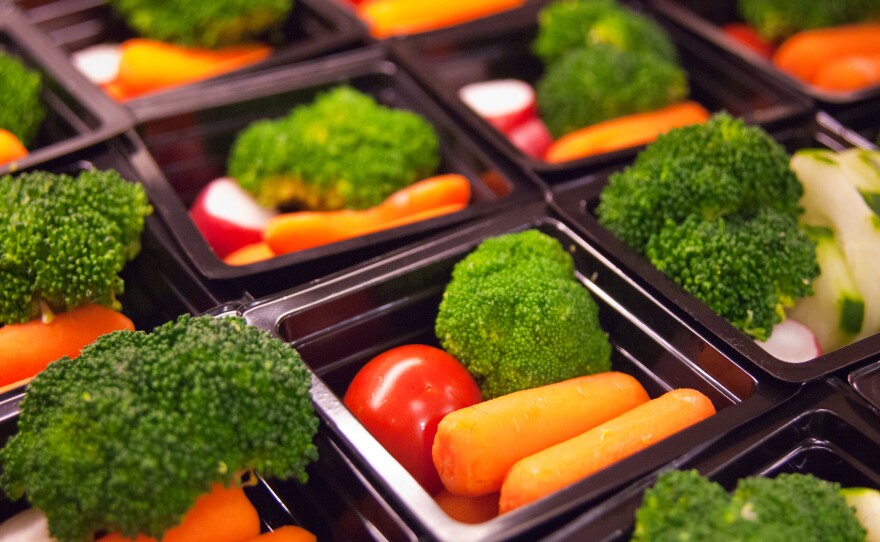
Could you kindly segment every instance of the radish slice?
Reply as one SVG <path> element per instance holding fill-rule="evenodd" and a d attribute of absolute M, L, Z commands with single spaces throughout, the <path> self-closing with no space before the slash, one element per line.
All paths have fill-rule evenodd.
<path fill-rule="evenodd" d="M 197 197 L 190 210 L 190 214 L 196 226 L 205 238 L 218 257 L 222 258 L 240 248 L 261 241 L 264 228 L 274 213 L 260 206 L 249 193 L 242 189 L 234 179 L 224 177 L 216 179 L 204 187 Z"/>
<path fill-rule="evenodd" d="M 483 118 L 506 135 L 511 130 L 536 116 L 536 101 L 534 88 L 524 81 L 512 79 L 504 79 L 479 82 L 466 85 L 459 90 L 459 96 L 461 100 Z"/>
<path fill-rule="evenodd" d="M 775 325 L 769 338 L 766 342 L 756 341 L 763 349 L 775 357 L 786 362 L 799 363 L 814 359 L 823 354 L 815 336 L 810 329 L 803 324 L 791 318 L 788 318 L 782 322 Z"/>
<path fill-rule="evenodd" d="M 112 82 L 117 78 L 121 56 L 121 52 L 118 44 L 105 43 L 88 47 L 73 53 L 71 59 L 74 66 L 90 80 L 98 86 Z"/>
<path fill-rule="evenodd" d="M 50 536 L 46 516 L 39 510 L 32 508 L 19 513 L 0 524 L 0 542 L 55 542 L 55 539 Z"/>
<path fill-rule="evenodd" d="M 516 147 L 529 156 L 538 159 L 543 159 L 548 149 L 552 143 L 552 136 L 543 121 L 537 117 L 533 118 L 514 128 L 509 132 L 508 136 L 510 140 Z"/>

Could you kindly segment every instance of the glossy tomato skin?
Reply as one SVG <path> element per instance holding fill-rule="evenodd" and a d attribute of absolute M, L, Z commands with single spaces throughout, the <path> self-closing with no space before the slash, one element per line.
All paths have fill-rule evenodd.
<path fill-rule="evenodd" d="M 344 403 L 370 432 L 431 495 L 437 493 L 443 486 L 432 460 L 431 449 L 439 422 L 447 413 L 481 402 L 482 395 L 474 379 L 456 359 L 441 349 L 425 345 L 405 345 L 384 352 L 367 363 L 353 379 L 344 397 Z"/>

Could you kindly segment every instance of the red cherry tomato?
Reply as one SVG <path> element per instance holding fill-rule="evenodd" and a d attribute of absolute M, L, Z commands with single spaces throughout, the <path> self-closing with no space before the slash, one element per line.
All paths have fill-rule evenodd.
<path fill-rule="evenodd" d="M 452 356 L 440 349 L 424 345 L 405 345 L 384 352 L 367 363 L 354 377 L 344 397 L 344 403 L 364 425 L 368 430 L 404 467 L 432 495 L 443 488 L 432 459 L 431 450 L 438 423 L 448 413 L 481 402 L 482 396 L 479 388 L 470 373 Z"/>
<path fill-rule="evenodd" d="M 723 27 L 724 33 L 730 38 L 747 47 L 764 58 L 771 59 L 775 49 L 774 45 L 770 42 L 764 39 L 751 27 L 742 23 L 730 23 Z"/>

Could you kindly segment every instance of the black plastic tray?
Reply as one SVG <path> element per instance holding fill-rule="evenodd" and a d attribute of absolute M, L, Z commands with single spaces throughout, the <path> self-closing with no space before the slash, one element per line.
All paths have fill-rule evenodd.
<path fill-rule="evenodd" d="M 782 407 L 754 422 L 732 432 L 697 457 L 670 464 L 667 468 L 696 469 L 731 492 L 740 478 L 754 475 L 773 477 L 781 473 L 811 474 L 820 478 L 839 483 L 844 487 L 867 487 L 880 488 L 880 472 L 877 468 L 877 458 L 880 454 L 880 419 L 869 409 L 840 381 L 830 380 L 809 384 L 797 396 Z M 547 542 L 569 540 L 592 540 L 606 542 L 619 542 L 630 540 L 636 511 L 641 504 L 643 492 L 654 483 L 656 476 L 651 475 L 543 540 Z"/>
<path fill-rule="evenodd" d="M 326 0 L 297 0 L 288 19 L 282 28 L 282 38 L 269 58 L 257 64 L 201 82 L 144 96 L 124 103 L 139 118 L 161 111 L 166 104 L 174 103 L 181 94 L 199 94 L 201 87 L 276 66 L 308 60 L 363 44 L 367 37 L 364 27 L 347 11 Z M 44 31 L 55 45 L 70 53 L 92 45 L 109 42 L 118 42 L 134 37 L 135 33 L 112 13 L 105 0 L 17 0 L 16 4 L 35 25 Z"/>
<path fill-rule="evenodd" d="M 29 146 L 29 154 L 20 160 L 0 166 L 0 175 L 77 151 L 110 138 L 130 128 L 132 122 L 128 115 L 111 100 L 93 88 L 87 80 L 67 63 L 66 59 L 32 26 L 9 4 L 0 4 L 0 50 L 23 61 L 26 66 L 41 73 L 43 81 L 42 101 L 46 108 L 47 114 L 41 125 L 36 141 Z"/>
<path fill-rule="evenodd" d="M 518 177 L 484 152 L 430 100 L 408 76 L 386 59 L 381 45 L 360 51 L 231 83 L 211 93 L 206 92 L 195 102 L 182 101 L 166 116 L 141 123 L 136 127 L 146 146 L 135 153 L 134 161 L 144 177 L 158 212 L 166 222 L 175 238 L 197 269 L 208 279 L 241 279 L 255 296 L 264 295 L 314 279 L 365 260 L 448 226 L 481 216 L 525 198 L 532 201 L 544 197 L 540 187 Z M 472 188 L 471 205 L 462 211 L 441 217 L 243 266 L 229 266 L 216 256 L 190 219 L 187 210 L 199 190 L 212 179 L 225 175 L 227 153 L 238 132 L 255 119 L 280 117 L 296 105 L 310 102 L 317 92 L 346 82 L 386 104 L 415 111 L 432 123 L 440 135 L 442 160 L 438 172 L 460 172 L 470 179 Z M 496 181 L 489 184 L 484 176 L 495 171 Z"/>
<path fill-rule="evenodd" d="M 547 532 L 560 525 L 569 515 L 669 461 L 698 450 L 793 394 L 796 389 L 762 374 L 755 375 L 706 343 L 692 328 L 646 296 L 636 284 L 549 213 L 545 203 L 535 203 L 434 237 L 416 248 L 401 249 L 374 263 L 334 275 L 315 285 L 308 285 L 242 306 L 241 313 L 251 325 L 269 330 L 296 348 L 315 373 L 312 394 L 332 438 L 382 499 L 359 504 L 364 507 L 391 506 L 420 539 L 465 542 L 469 540 L 506 540 L 521 536 L 534 540 L 535 532 Z M 600 305 L 600 319 L 614 346 L 613 367 L 636 376 L 653 398 L 672 388 L 693 387 L 711 397 L 719 413 L 701 423 L 556 494 L 482 524 L 470 525 L 453 521 L 345 408 L 340 399 L 357 370 L 372 357 L 396 345 L 416 343 L 437 345 L 433 325 L 439 303 L 454 264 L 487 237 L 534 227 L 560 240 L 573 255 L 579 278 Z"/>
<path fill-rule="evenodd" d="M 515 147 L 508 138 L 483 119 L 459 99 L 457 90 L 469 83 L 495 79 L 515 78 L 534 84 L 543 73 L 543 65 L 539 58 L 533 55 L 530 48 L 537 31 L 536 18 L 542 3 L 536 3 L 515 12 L 499 15 L 482 25 L 480 32 L 455 28 L 392 42 L 392 53 L 443 105 L 506 157 L 525 169 L 534 172 L 547 182 L 566 180 L 593 171 L 598 167 L 630 160 L 644 145 L 556 164 L 530 157 Z M 691 89 L 690 96 L 711 111 L 726 110 L 732 114 L 768 127 L 809 114 L 812 108 L 811 101 L 744 69 L 673 25 L 658 20 L 670 34 L 679 51 L 682 65 L 688 73 Z M 624 5 L 638 12 L 644 10 L 638 2 L 626 1 Z"/>
<path fill-rule="evenodd" d="M 877 409 L 880 410 L 880 362 L 876 362 L 851 372 L 848 376 L 848 381 L 853 388 L 867 401 Z"/>
<path fill-rule="evenodd" d="M 554 188 L 553 205 L 576 225 L 577 229 L 614 261 L 619 263 L 633 278 L 683 317 L 692 320 L 705 330 L 714 346 L 736 358 L 750 360 L 766 373 L 788 382 L 803 382 L 821 377 L 847 367 L 852 368 L 858 364 L 880 356 L 880 333 L 876 334 L 804 363 L 789 363 L 775 358 L 760 347 L 750 338 L 713 311 L 701 301 L 687 293 L 674 282 L 652 266 L 646 259 L 627 246 L 599 223 L 594 213 L 601 192 L 606 185 L 608 176 L 619 168 L 613 168 Z M 858 134 L 846 129 L 825 113 L 819 113 L 809 123 L 791 126 L 773 133 L 774 137 L 790 151 L 812 147 L 840 150 L 864 145 L 865 141 Z"/>
<path fill-rule="evenodd" d="M 667 0 L 646 0 L 649 4 L 661 14 L 735 57 L 756 71 L 768 75 L 829 107 L 848 107 L 880 96 L 880 85 L 855 91 L 837 92 L 822 90 L 793 77 L 778 69 L 769 61 L 745 46 L 726 36 L 722 29 L 723 24 L 742 22 L 736 10 L 737 0 L 693 0 L 689 1 Z"/>

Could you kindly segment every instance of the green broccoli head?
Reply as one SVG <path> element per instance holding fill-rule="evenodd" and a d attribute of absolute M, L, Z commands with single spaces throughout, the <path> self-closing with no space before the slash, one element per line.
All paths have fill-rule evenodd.
<path fill-rule="evenodd" d="M 677 51 L 670 38 L 662 28 L 652 20 L 618 4 L 615 0 L 562 0 L 551 3 L 540 12 L 538 18 L 538 33 L 531 49 L 548 65 L 558 60 L 571 50 L 601 44 L 623 51 L 640 52 L 654 55 L 668 62 L 677 63 Z"/>
<path fill-rule="evenodd" d="M 757 30 L 763 38 L 773 41 L 780 41 L 800 31 L 860 22 L 880 18 L 880 3 L 876 0 L 839 0 L 823 2 L 817 2 L 813 0 L 739 0 L 737 8 L 743 19 Z"/>
<path fill-rule="evenodd" d="M 76 177 L 39 171 L 0 178 L 0 323 L 26 322 L 40 315 L 50 317 L 52 312 L 65 311 L 89 302 L 112 307 L 119 305 L 115 297 L 123 291 L 123 282 L 119 275 L 125 264 L 138 254 L 145 217 L 152 211 L 142 186 L 124 181 L 116 171 L 83 171 Z"/>
<path fill-rule="evenodd" d="M 571 257 L 557 241 L 537 231 L 528 231 L 487 240 L 457 265 L 441 301 L 435 328 L 436 334 L 442 346 L 468 369 L 481 387 L 484 397 L 490 398 L 583 375 L 610 370 L 611 346 L 598 321 L 598 307 L 585 288 L 574 278 Z"/>
<path fill-rule="evenodd" d="M 217 47 L 239 44 L 283 23 L 292 9 L 294 0 L 109 0 L 110 7 L 123 18 L 128 26 L 143 37 L 190 46 Z"/>
<path fill-rule="evenodd" d="M 415 113 L 383 106 L 370 97 L 348 86 L 341 86 L 321 94 L 310 104 L 294 108 L 288 116 L 280 119 L 258 121 L 241 132 L 232 146 L 227 171 L 247 190 L 253 193 L 261 204 L 271 207 L 284 206 L 316 210 L 361 209 L 377 205 L 393 192 L 434 173 L 439 165 L 439 140 L 431 124 Z"/>
<path fill-rule="evenodd" d="M 812 280 L 819 275 L 814 243 L 799 229 L 796 218 L 766 207 L 753 216 L 739 215 L 708 221 L 692 216 L 680 223 L 669 221 L 660 232 L 649 240 L 645 251 L 652 264 L 739 329 L 759 340 L 767 340 L 774 324 L 785 319 L 784 309 L 791 307 L 796 299 L 812 294 Z"/>
<path fill-rule="evenodd" d="M 542 117 L 554 137 L 559 137 L 583 127 L 616 117 L 658 109 L 683 99 L 688 95 L 689 90 L 686 73 L 676 64 L 642 52 L 621 51 L 607 45 L 596 45 L 588 48 L 575 49 L 548 67 L 536 86 L 537 99 Z"/>
<path fill-rule="evenodd" d="M 309 396 L 311 376 L 295 350 L 237 318 L 182 317 L 157 328 L 151 333 L 125 331 L 107 334 L 83 350 L 78 359 L 60 358 L 32 381 L 20 408 L 19 431 L 0 452 L 4 469 L 0 481 L 9 496 L 16 499 L 26 494 L 32 505 L 46 512 L 52 535 L 62 542 L 79 542 L 102 530 L 118 531 L 129 537 L 141 532 L 157 538 L 178 522 L 200 494 L 208 492 L 213 483 L 235 484 L 243 472 L 256 471 L 267 477 L 306 479 L 305 467 L 318 456 L 312 441 L 319 423 Z"/>
<path fill-rule="evenodd" d="M 0 129 L 4 129 L 15 135 L 23 145 L 28 146 L 35 140 L 41 123 L 45 117 L 46 111 L 41 99 L 42 80 L 39 73 L 26 67 L 21 61 L 0 51 Z"/>

